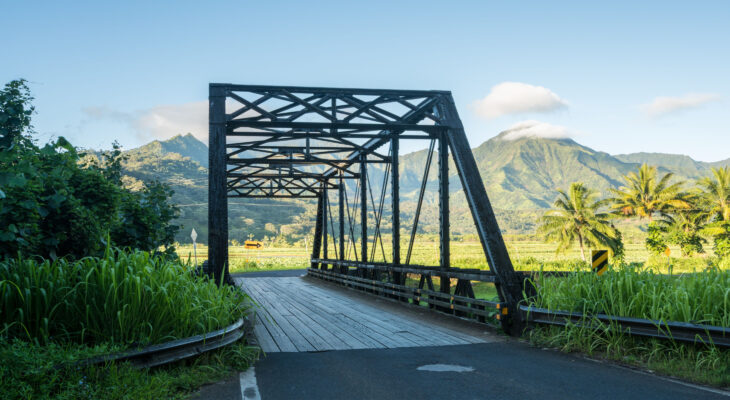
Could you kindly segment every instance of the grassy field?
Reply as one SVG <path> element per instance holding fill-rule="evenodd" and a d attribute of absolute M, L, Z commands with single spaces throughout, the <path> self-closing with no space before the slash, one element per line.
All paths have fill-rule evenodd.
<path fill-rule="evenodd" d="M 248 250 L 240 246 L 229 246 L 230 272 L 246 272 L 270 269 L 288 269 L 307 268 L 310 255 L 307 247 L 268 247 L 258 250 Z M 507 247 L 516 270 L 564 270 L 582 266 L 588 271 L 588 263 L 581 263 L 579 250 L 574 249 L 562 254 L 555 254 L 555 244 L 548 244 L 538 241 L 507 241 Z M 677 247 L 670 246 L 671 256 L 651 257 L 643 243 L 626 243 L 626 263 L 644 263 L 649 260 L 645 265 L 660 273 L 681 273 L 702 270 L 706 267 L 709 254 L 687 258 L 679 257 L 679 251 Z M 475 241 L 451 241 L 451 263 L 452 267 L 489 269 L 480 243 Z M 439 247 L 437 242 L 416 242 L 413 249 L 411 264 L 435 266 L 439 264 Z M 180 245 L 177 249 L 177 254 L 186 261 L 194 262 L 192 245 Z M 385 260 L 391 260 L 391 247 L 384 239 L 385 249 L 377 247 L 374 261 L 384 261 L 383 252 L 386 256 Z M 207 257 L 207 246 L 197 245 L 197 262 L 202 263 Z M 401 259 L 405 260 L 407 245 L 404 241 L 401 246 L 402 252 Z M 328 251 L 331 258 L 335 258 L 335 247 L 330 243 Z M 355 255 L 350 244 L 349 259 L 354 259 Z M 585 254 L 589 258 L 589 250 Z"/>

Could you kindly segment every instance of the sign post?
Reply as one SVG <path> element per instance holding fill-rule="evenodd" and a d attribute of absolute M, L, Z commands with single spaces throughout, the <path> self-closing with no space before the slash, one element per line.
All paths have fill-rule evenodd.
<path fill-rule="evenodd" d="M 197 263 L 196 244 L 197 234 L 194 228 L 193 227 L 191 234 L 191 238 L 193 241 L 195 266 L 197 267 Z"/>
<path fill-rule="evenodd" d="M 599 276 L 603 274 L 608 268 L 608 250 L 592 250 L 592 270 Z"/>

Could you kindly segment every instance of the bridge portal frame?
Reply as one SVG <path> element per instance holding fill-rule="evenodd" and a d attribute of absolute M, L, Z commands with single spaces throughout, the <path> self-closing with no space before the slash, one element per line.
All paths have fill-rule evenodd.
<path fill-rule="evenodd" d="M 502 303 L 514 308 L 520 302 L 525 283 L 524 275 L 515 272 L 471 150 L 451 93 L 446 91 L 395 90 L 249 85 L 210 83 L 209 88 L 209 265 L 217 282 L 223 282 L 228 276 L 228 198 L 317 198 L 317 214 L 313 241 L 311 267 L 348 274 L 349 266 L 356 267 L 360 276 L 376 281 L 384 279 L 397 285 L 405 284 L 405 271 L 413 269 L 433 272 L 433 267 L 410 266 L 410 258 L 433 151 L 438 149 L 439 208 L 440 292 L 450 293 L 450 277 L 478 275 L 495 284 Z M 448 157 L 450 151 L 490 270 L 478 272 L 451 267 L 450 263 Z M 401 258 L 399 147 L 403 139 L 431 140 L 427 162 L 405 263 Z M 369 234 L 373 234 L 373 247 L 383 240 L 380 231 L 387 185 L 385 181 L 377 207 L 368 178 L 368 165 L 385 164 L 390 185 L 392 238 L 391 262 L 377 263 L 368 254 Z M 346 181 L 355 181 L 359 192 L 360 257 L 354 252 L 355 260 L 347 260 L 346 235 L 355 249 L 356 216 L 350 215 Z M 334 247 L 337 259 L 328 258 L 328 221 L 334 243 L 335 233 L 329 198 L 329 192 L 338 193 L 338 245 Z M 502 326 L 510 333 L 519 334 L 523 326 L 517 313 L 510 318 L 502 318 Z M 454 295 L 474 297 L 470 279 L 459 279 Z M 421 275 L 421 287 L 426 276 L 431 287 L 430 273 Z M 368 192 L 373 208 L 368 212 Z"/>

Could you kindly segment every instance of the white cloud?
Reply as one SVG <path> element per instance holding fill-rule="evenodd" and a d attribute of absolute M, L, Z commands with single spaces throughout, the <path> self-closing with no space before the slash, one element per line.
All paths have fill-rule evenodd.
<path fill-rule="evenodd" d="M 500 138 L 504 140 L 514 140 L 527 137 L 542 138 L 568 138 L 575 135 L 566 128 L 566 127 L 533 120 L 528 120 L 516 123 L 500 134 Z"/>
<path fill-rule="evenodd" d="M 174 105 L 164 105 L 158 106 L 142 111 L 136 119 L 134 125 L 140 132 L 147 132 L 156 138 L 166 139 L 179 134 L 191 133 L 197 138 L 207 144 L 209 127 L 208 124 L 208 101 L 201 101 Z"/>
<path fill-rule="evenodd" d="M 691 93 L 678 97 L 657 97 L 650 103 L 641 106 L 642 110 L 650 117 L 657 117 L 682 111 L 699 107 L 707 103 L 708 103 L 720 100 L 720 95 L 709 93 Z"/>
<path fill-rule="evenodd" d="M 174 105 L 162 105 L 131 112 L 122 112 L 103 107 L 89 107 L 82 111 L 92 120 L 104 120 L 119 123 L 134 131 L 135 135 L 140 139 L 146 141 L 157 139 L 167 139 L 176 135 L 190 133 L 203 142 L 207 144 L 208 136 L 208 101 L 200 101 Z"/>
<path fill-rule="evenodd" d="M 552 112 L 567 107 L 568 104 L 556 94 L 547 88 L 518 82 L 503 82 L 493 87 L 486 97 L 473 103 L 473 107 L 477 114 L 483 117 L 490 119 L 496 118 L 504 115 L 533 112 Z"/>

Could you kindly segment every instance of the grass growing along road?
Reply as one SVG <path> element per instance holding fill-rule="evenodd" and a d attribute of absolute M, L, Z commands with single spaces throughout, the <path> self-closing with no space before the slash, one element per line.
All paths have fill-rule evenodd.
<path fill-rule="evenodd" d="M 135 370 L 126 364 L 84 368 L 75 367 L 72 362 L 88 357 L 201 334 L 227 326 L 245 314 L 250 306 L 249 298 L 237 288 L 227 287 L 220 288 L 209 280 L 193 276 L 189 267 L 142 251 L 125 252 L 108 248 L 104 257 L 86 257 L 76 261 L 60 259 L 54 261 L 32 258 L 0 261 L 0 390 L 4 398 L 178 398 L 202 384 L 220 379 L 235 369 L 245 369 L 257 355 L 257 350 L 240 343 L 191 360 L 148 371 Z"/>

